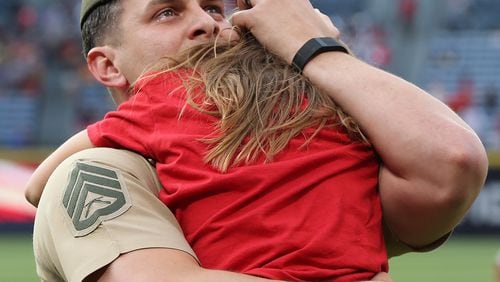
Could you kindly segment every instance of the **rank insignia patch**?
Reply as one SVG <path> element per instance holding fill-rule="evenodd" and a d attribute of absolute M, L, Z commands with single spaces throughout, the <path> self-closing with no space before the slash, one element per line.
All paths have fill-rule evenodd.
<path fill-rule="evenodd" d="M 102 221 L 108 220 L 116 217 L 122 214 L 129 209 L 131 205 L 131 201 L 119 171 L 97 163 L 77 161 L 74 165 L 69 178 L 68 184 L 65 189 L 62 203 L 65 208 L 74 228 L 74 236 L 78 237 L 87 235 L 95 230 Z"/>

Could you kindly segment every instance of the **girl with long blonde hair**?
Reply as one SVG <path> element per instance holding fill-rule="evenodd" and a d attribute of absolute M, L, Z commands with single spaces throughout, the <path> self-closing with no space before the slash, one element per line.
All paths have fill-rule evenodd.
<path fill-rule="evenodd" d="M 206 43 L 191 49 L 174 58 L 166 57 L 132 86 L 130 100 L 120 105 L 117 111 L 108 113 L 105 118 L 87 128 L 88 137 L 94 146 L 128 149 L 154 160 L 159 178 L 165 188 L 159 193 L 160 200 L 172 210 L 203 267 L 228 270 L 267 278 L 298 281 L 355 281 L 368 280 L 381 271 L 387 272 L 388 266 L 382 230 L 382 212 L 377 188 L 379 164 L 376 155 L 354 120 L 341 110 L 330 97 L 314 87 L 301 73 L 265 49 L 251 35 L 244 35 L 238 43 Z"/>

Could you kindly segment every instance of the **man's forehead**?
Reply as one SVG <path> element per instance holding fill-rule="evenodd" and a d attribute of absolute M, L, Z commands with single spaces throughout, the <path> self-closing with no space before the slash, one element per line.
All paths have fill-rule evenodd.
<path fill-rule="evenodd" d="M 174 2 L 184 2 L 193 1 L 191 0 L 149 0 L 145 1 L 143 0 L 147 5 L 151 5 L 167 3 Z M 200 3 L 201 4 L 204 2 L 221 2 L 225 4 L 223 5 L 236 6 L 236 1 L 238 0 L 195 0 L 195 1 Z"/>
<path fill-rule="evenodd" d="M 188 3 L 197 3 L 201 6 L 206 5 L 215 5 L 224 4 L 230 1 L 224 0 L 118 0 L 121 1 L 126 13 L 135 17 L 137 16 L 146 15 L 155 10 L 164 6 L 173 6 L 177 7 L 184 6 L 188 5 Z"/>
<path fill-rule="evenodd" d="M 80 18 L 80 26 L 82 26 L 84 21 L 89 14 L 94 9 L 98 6 L 106 3 L 112 1 L 110 0 L 82 0 Z M 235 7 L 236 5 L 236 0 L 222 0 L 227 8 L 231 9 Z M 147 1 L 141 0 L 144 4 L 148 3 L 148 5 L 151 4 L 159 3 L 159 4 L 172 1 L 172 0 L 153 0 Z M 188 1 L 186 0 L 173 0 L 175 1 Z M 200 2 L 203 1 L 207 1 L 205 0 L 196 0 Z M 122 0 L 117 0 L 120 1 L 124 1 Z"/>

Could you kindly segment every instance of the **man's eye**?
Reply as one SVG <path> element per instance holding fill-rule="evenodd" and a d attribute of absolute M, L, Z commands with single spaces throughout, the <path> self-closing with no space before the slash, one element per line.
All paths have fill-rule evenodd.
<path fill-rule="evenodd" d="M 215 6 L 207 6 L 205 9 L 206 12 L 210 14 L 219 14 L 223 15 L 224 13 L 223 9 L 221 7 Z"/>
<path fill-rule="evenodd" d="M 171 17 L 176 15 L 176 12 L 172 9 L 171 8 L 163 10 L 157 14 L 156 18 L 159 20 L 162 20 L 160 19 Z"/>

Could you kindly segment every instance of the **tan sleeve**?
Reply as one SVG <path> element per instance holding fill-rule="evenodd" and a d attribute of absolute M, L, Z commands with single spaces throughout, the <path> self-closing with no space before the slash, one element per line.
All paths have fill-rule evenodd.
<path fill-rule="evenodd" d="M 186 241 L 182 231 L 171 211 L 158 199 L 158 193 L 162 188 L 156 176 L 155 169 L 141 156 L 128 151 L 105 148 L 96 148 L 80 152 L 65 160 L 52 174 L 42 195 L 35 219 L 34 232 L 34 250 L 37 272 L 42 280 L 51 281 L 80 281 L 95 271 L 110 263 L 121 254 L 135 250 L 146 248 L 164 248 L 175 249 L 189 254 L 196 258 L 195 254 Z"/>

